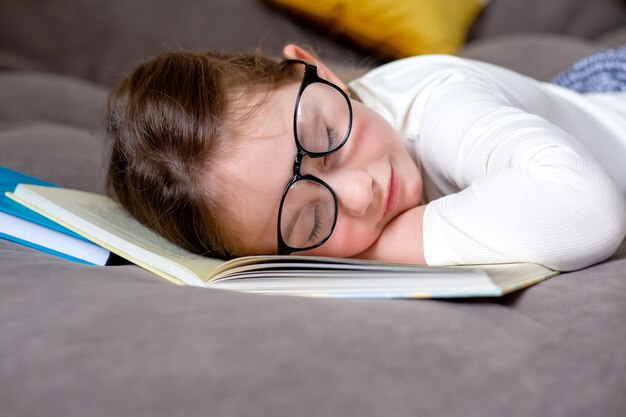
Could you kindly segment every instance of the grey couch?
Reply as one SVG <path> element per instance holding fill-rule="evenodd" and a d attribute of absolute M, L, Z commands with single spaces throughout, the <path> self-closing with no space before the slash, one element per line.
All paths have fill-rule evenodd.
<path fill-rule="evenodd" d="M 626 247 L 605 262 L 580 271 L 563 274 L 531 288 L 497 299 L 394 301 L 349 301 L 254 295 L 172 286 L 136 266 L 92 267 L 77 265 L 0 239 L 0 416 L 15 416 L 431 416 L 626 416 Z M 260 44 L 274 54 L 287 39 L 311 44 L 348 77 L 376 64 L 376 59 L 350 45 L 334 41 L 256 1 L 149 0 L 98 2 L 94 0 L 0 1 L 0 164 L 67 187 L 102 192 L 107 150 L 102 131 L 102 105 L 111 84 L 142 58 L 168 48 L 209 48 L 246 49 Z M 493 0 L 475 23 L 460 55 L 493 62 L 545 80 L 588 53 L 626 42 L 626 7 L 623 1 L 542 0 Z"/>

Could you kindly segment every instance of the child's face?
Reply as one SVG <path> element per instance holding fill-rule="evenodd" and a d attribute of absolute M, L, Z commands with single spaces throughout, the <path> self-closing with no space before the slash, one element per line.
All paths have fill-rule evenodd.
<path fill-rule="evenodd" d="M 336 225 L 330 238 L 320 247 L 294 254 L 342 257 L 356 256 L 370 247 L 377 239 L 390 221 L 403 212 L 419 205 L 422 188 L 421 176 L 415 164 L 401 142 L 399 135 L 381 116 L 360 102 L 352 101 L 353 113 L 352 129 L 346 144 L 332 156 L 332 169 L 324 168 L 323 158 L 303 158 L 301 175 L 311 174 L 323 180 L 334 190 L 337 197 L 338 213 Z M 294 107 L 299 85 L 295 83 L 272 93 L 247 123 L 240 138 L 235 139 L 236 143 L 217 164 L 217 178 L 212 178 L 211 184 L 217 184 L 219 194 L 225 199 L 226 211 L 232 215 L 231 224 L 249 254 L 277 254 L 277 226 L 279 205 L 283 192 L 293 175 L 294 160 L 297 153 L 293 132 Z"/>

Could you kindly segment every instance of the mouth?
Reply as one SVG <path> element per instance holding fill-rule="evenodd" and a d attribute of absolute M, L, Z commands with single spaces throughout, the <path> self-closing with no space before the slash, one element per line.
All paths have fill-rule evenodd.
<path fill-rule="evenodd" d="M 397 201 L 397 197 L 398 185 L 397 178 L 394 171 L 392 166 L 391 170 L 387 192 L 387 197 L 385 201 L 385 208 L 383 216 L 385 216 L 392 211 L 395 207 Z"/>

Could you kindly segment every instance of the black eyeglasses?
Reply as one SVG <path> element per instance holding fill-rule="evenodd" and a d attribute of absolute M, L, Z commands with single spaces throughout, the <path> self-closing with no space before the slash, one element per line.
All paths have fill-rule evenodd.
<path fill-rule="evenodd" d="M 336 195 L 330 186 L 322 180 L 312 175 L 300 175 L 301 163 L 305 155 L 311 158 L 325 158 L 338 150 L 347 142 L 352 126 L 352 109 L 350 101 L 346 93 L 336 85 L 319 77 L 317 73 L 317 67 L 303 60 L 285 60 L 286 65 L 297 63 L 305 65 L 304 77 L 300 86 L 296 100 L 293 123 L 294 135 L 297 151 L 294 163 L 293 176 L 283 193 L 279 208 L 277 229 L 278 243 L 278 254 L 285 255 L 297 251 L 309 250 L 318 247 L 328 240 L 336 225 L 338 210 Z"/>

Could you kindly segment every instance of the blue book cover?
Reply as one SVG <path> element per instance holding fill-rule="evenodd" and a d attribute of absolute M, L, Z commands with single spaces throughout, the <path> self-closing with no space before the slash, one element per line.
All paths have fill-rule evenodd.
<path fill-rule="evenodd" d="M 70 230 L 23 206 L 8 198 L 5 194 L 7 192 L 13 192 L 18 184 L 22 183 L 46 186 L 57 187 L 56 185 L 27 175 L 4 167 L 0 167 L 0 211 L 38 225 L 64 234 L 80 240 L 84 242 L 88 242 L 93 245 L 90 241 Z M 0 233 L 0 237 L 58 256 L 77 262 L 89 264 L 93 263 L 55 250 L 5 233 Z"/>
<path fill-rule="evenodd" d="M 79 239 L 87 241 L 86 239 L 70 230 L 19 204 L 8 198 L 4 192 L 13 192 L 19 183 L 57 187 L 56 185 L 4 167 L 0 167 L 0 210 L 18 217 L 40 225 L 61 232 Z"/>

